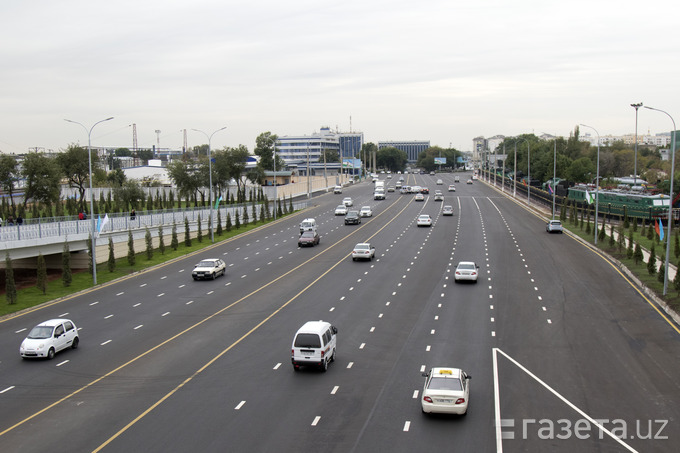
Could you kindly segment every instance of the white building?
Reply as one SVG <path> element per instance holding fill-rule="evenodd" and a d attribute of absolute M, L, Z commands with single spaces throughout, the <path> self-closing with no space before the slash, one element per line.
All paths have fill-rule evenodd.
<path fill-rule="evenodd" d="M 322 156 L 324 151 L 329 150 L 336 151 L 340 156 L 340 134 L 333 132 L 327 127 L 321 127 L 319 133 L 308 135 L 278 136 L 276 144 L 276 152 L 288 165 L 302 163 L 306 163 L 308 159 L 310 163 L 324 162 Z"/>

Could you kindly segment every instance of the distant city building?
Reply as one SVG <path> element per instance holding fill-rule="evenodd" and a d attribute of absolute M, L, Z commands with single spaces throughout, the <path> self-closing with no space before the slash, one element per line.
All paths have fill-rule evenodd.
<path fill-rule="evenodd" d="M 430 147 L 430 141 L 418 140 L 414 140 L 410 141 L 378 141 L 378 150 L 388 147 L 393 147 L 405 152 L 407 155 L 407 161 L 410 163 L 417 163 L 418 155 Z"/>
<path fill-rule="evenodd" d="M 276 153 L 289 165 L 307 163 L 308 157 L 310 163 L 324 162 L 322 156 L 325 151 L 330 150 L 335 151 L 340 157 L 340 140 L 341 134 L 333 132 L 327 127 L 322 127 L 318 133 L 308 135 L 278 136 L 276 144 Z M 360 138 L 363 140 L 363 133 Z"/>
<path fill-rule="evenodd" d="M 338 133 L 340 155 L 339 155 L 341 162 L 344 159 L 352 159 L 359 155 L 360 152 L 364 143 L 364 137 L 363 132 L 348 132 L 344 133 Z"/>

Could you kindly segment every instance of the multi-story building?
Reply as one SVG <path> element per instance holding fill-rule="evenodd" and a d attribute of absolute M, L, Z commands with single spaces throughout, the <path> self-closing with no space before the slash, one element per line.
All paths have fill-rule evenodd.
<path fill-rule="evenodd" d="M 407 155 L 407 161 L 410 163 L 417 163 L 418 155 L 430 147 L 430 140 L 412 140 L 410 141 L 378 141 L 378 150 L 388 147 L 393 147 L 405 152 Z"/>
<path fill-rule="evenodd" d="M 279 136 L 276 143 L 276 152 L 288 165 L 300 163 L 306 163 L 309 158 L 309 163 L 323 162 L 323 151 L 330 150 L 336 151 L 340 156 L 340 134 L 333 132 L 327 127 L 322 127 L 319 132 L 311 135 Z"/>

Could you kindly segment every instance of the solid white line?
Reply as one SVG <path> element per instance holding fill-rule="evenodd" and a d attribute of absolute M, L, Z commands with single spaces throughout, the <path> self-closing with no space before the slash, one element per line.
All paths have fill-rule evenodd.
<path fill-rule="evenodd" d="M 2 394 L 6 392 L 15 388 L 15 386 L 10 386 L 10 387 L 3 389 L 5 390 L 0 391 L 0 394 Z"/>
<path fill-rule="evenodd" d="M 628 445 L 598 422 L 576 406 L 535 375 L 530 371 L 501 350 L 494 347 L 494 352 L 496 350 L 502 354 L 510 361 L 544 387 L 563 402 L 600 429 L 602 431 L 608 435 L 617 442 L 631 452 L 638 453 L 637 451 Z"/>
<path fill-rule="evenodd" d="M 495 419 L 497 453 L 502 453 L 503 449 L 502 442 L 501 420 L 500 407 L 499 384 L 498 374 L 497 355 L 497 348 L 493 348 L 492 352 L 493 360 L 494 395 Z"/>

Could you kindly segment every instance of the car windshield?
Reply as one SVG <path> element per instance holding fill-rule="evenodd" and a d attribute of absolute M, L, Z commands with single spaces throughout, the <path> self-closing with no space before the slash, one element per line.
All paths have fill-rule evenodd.
<path fill-rule="evenodd" d="M 430 382 L 428 388 L 434 390 L 439 390 L 462 391 L 462 386 L 460 381 L 458 378 L 442 377 L 433 377 Z"/>
<path fill-rule="evenodd" d="M 301 237 L 306 238 L 313 238 L 314 236 L 314 232 L 310 231 L 305 231 L 301 236 Z"/>
<path fill-rule="evenodd" d="M 341 205 L 336 208 L 337 209 L 345 209 L 345 206 L 343 205 Z"/>
<path fill-rule="evenodd" d="M 369 245 L 367 244 L 359 244 L 355 246 L 355 250 L 369 250 Z"/>
<path fill-rule="evenodd" d="M 462 263 L 458 265 L 458 269 L 463 270 L 475 270 L 475 265 L 471 263 Z"/>
<path fill-rule="evenodd" d="M 418 218 L 421 220 L 429 220 L 429 216 L 425 215 L 423 215 Z"/>
<path fill-rule="evenodd" d="M 32 329 L 28 335 L 28 339 L 43 339 L 50 338 L 52 335 L 53 327 L 45 326 L 37 326 Z"/>
<path fill-rule="evenodd" d="M 201 261 L 197 266 L 198 267 L 212 267 L 216 264 L 215 263 L 214 261 L 204 260 L 205 261 Z"/>

